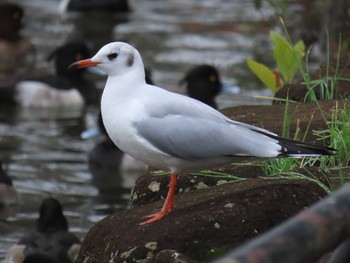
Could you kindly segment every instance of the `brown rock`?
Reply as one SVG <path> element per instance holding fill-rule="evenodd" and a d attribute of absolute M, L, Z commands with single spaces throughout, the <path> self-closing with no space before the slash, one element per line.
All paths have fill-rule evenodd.
<path fill-rule="evenodd" d="M 163 200 L 146 205 L 127 210 L 107 217 L 94 225 L 84 239 L 80 253 L 76 262 L 80 263 L 103 262 L 135 262 L 139 260 L 143 262 L 156 262 L 156 255 L 161 251 L 167 249 L 175 250 L 189 258 L 202 262 L 212 259 L 247 240 L 263 232 L 293 215 L 302 209 L 319 200 L 326 193 L 319 186 L 307 180 L 265 179 L 251 179 L 244 181 L 221 185 L 180 194 L 175 197 L 176 208 L 173 212 L 160 221 L 141 227 L 137 225 L 142 221 L 142 216 L 152 213 L 161 208 Z"/>
<path fill-rule="evenodd" d="M 200 173 L 183 174 L 178 177 L 176 189 L 176 194 L 191 191 L 197 189 L 201 189 L 239 180 L 243 180 L 249 178 L 255 178 L 259 176 L 265 176 L 260 166 L 231 165 L 227 165 L 222 167 L 218 167 L 206 172 L 204 171 Z M 170 173 L 162 173 L 162 175 L 158 175 L 154 171 L 150 171 L 140 176 L 136 182 L 131 195 L 131 206 L 134 207 L 151 203 L 165 198 L 168 191 L 169 179 Z"/>
<path fill-rule="evenodd" d="M 198 261 L 193 260 L 180 253 L 175 250 L 166 249 L 159 252 L 156 256 L 154 260 L 151 261 L 154 263 L 198 263 Z"/>

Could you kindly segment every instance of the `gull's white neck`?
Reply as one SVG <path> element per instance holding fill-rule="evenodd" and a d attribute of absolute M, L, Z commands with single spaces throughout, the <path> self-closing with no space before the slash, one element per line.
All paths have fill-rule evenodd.
<path fill-rule="evenodd" d="M 117 69 L 115 75 L 109 75 L 104 90 L 103 95 L 108 95 L 108 97 L 113 97 L 115 100 L 117 95 L 118 97 L 123 96 L 131 96 L 137 89 L 142 88 L 145 81 L 145 75 L 144 66 L 140 55 L 135 53 L 135 59 L 133 63 L 130 67 L 125 66 L 125 68 L 119 73 Z"/>
<path fill-rule="evenodd" d="M 141 57 L 135 50 L 133 63 L 130 66 L 128 63 L 116 65 L 118 66 L 109 72 L 112 72 L 108 77 L 101 99 L 101 112 L 106 129 L 112 140 L 120 147 L 123 146 L 116 140 L 118 140 L 124 136 L 123 130 L 128 129 L 135 118 L 139 118 L 141 110 L 140 108 L 139 98 L 140 94 L 144 94 L 147 86 L 145 80 L 145 73 L 143 63 Z"/>
<path fill-rule="evenodd" d="M 124 114 L 126 108 L 130 108 L 131 101 L 134 101 L 138 94 L 143 92 L 141 91 L 147 86 L 145 80 L 145 76 L 143 64 L 141 59 L 137 59 L 133 65 L 130 70 L 119 75 L 109 76 L 106 83 L 102 96 L 101 101 L 101 110 L 104 117 L 114 118 L 112 117 L 116 115 Z"/>
<path fill-rule="evenodd" d="M 128 152 L 128 147 L 124 146 L 130 144 L 133 138 L 128 137 L 132 129 L 132 124 L 134 120 L 140 118 L 142 115 L 143 107 L 139 102 L 139 98 L 140 94 L 144 94 L 147 87 L 145 80 L 144 70 L 142 66 L 142 72 L 138 71 L 140 68 L 133 69 L 126 73 L 120 75 L 110 76 L 108 77 L 105 88 L 102 95 L 101 104 L 101 112 L 106 130 L 113 142 L 122 150 L 132 155 L 132 153 Z"/>

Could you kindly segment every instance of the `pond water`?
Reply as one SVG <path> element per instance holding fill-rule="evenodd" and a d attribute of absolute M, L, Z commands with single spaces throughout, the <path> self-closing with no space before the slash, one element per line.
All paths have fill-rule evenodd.
<path fill-rule="evenodd" d="M 178 83 L 188 69 L 197 64 L 209 63 L 217 66 L 225 83 L 241 87 L 240 93 L 235 95 L 220 95 L 217 102 L 221 108 L 233 105 L 271 103 L 268 101 L 254 98 L 255 95 L 272 95 L 267 89 L 260 88 L 258 83 L 245 65 L 245 59 L 254 57 L 258 59 L 267 61 L 272 57 L 266 54 L 271 48 L 268 36 L 268 31 L 279 27 L 274 9 L 264 5 L 260 10 L 255 9 L 253 1 L 195 0 L 157 0 L 131 1 L 133 11 L 127 14 L 60 14 L 58 10 L 59 0 L 16 0 L 26 8 L 26 27 L 23 33 L 30 36 L 38 51 L 37 64 L 38 69 L 49 69 L 53 66 L 46 61 L 46 56 L 54 49 L 69 39 L 86 39 L 94 51 L 98 50 L 102 45 L 113 40 L 123 40 L 131 43 L 137 47 L 143 57 L 145 65 L 152 69 L 153 81 L 158 85 L 173 91 L 183 93 L 185 87 L 179 87 Z M 125 185 L 126 179 L 117 175 L 107 183 L 113 185 L 115 190 L 104 194 L 100 193 L 87 163 L 87 154 L 101 138 L 90 140 L 82 140 L 79 133 L 94 125 L 98 109 L 91 107 L 81 111 L 63 110 L 30 110 L 0 105 L 0 157 L 3 161 L 5 170 L 11 177 L 20 197 L 19 206 L 1 211 L 0 232 L 0 261 L 5 257 L 6 250 L 20 238 L 28 229 L 33 227 L 38 214 L 38 207 L 45 197 L 52 196 L 61 201 L 70 225 L 70 230 L 82 239 L 94 223 L 109 214 L 127 208 L 129 201 L 129 195 L 132 184 Z M 99 78 L 99 85 L 103 88 L 104 78 Z"/>

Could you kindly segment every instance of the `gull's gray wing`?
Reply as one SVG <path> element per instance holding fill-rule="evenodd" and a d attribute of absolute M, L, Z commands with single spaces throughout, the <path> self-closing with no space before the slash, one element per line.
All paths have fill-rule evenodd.
<path fill-rule="evenodd" d="M 166 90 L 164 89 L 156 88 L 157 96 L 160 92 L 159 98 L 158 96 L 153 97 L 153 94 L 148 93 L 146 94 L 142 94 L 142 99 L 146 106 L 143 110 L 145 112 L 151 117 L 160 118 L 171 114 L 192 117 L 196 119 L 205 119 L 209 121 L 220 122 L 228 122 L 236 126 L 259 132 L 267 135 L 278 136 L 273 133 L 262 128 L 257 127 L 244 123 L 232 120 L 219 111 L 199 101 L 189 97 L 179 94 L 175 93 L 171 93 Z M 149 84 L 149 89 L 155 88 L 155 87 Z M 155 100 L 157 106 L 155 108 Z M 169 92 L 171 95 L 169 97 Z"/>
<path fill-rule="evenodd" d="M 262 157 L 275 156 L 281 147 L 276 143 L 277 141 L 259 132 L 249 129 L 250 125 L 240 125 L 234 122 L 225 119 L 217 118 L 208 118 L 208 119 L 178 114 L 169 114 L 169 115 L 153 117 L 150 116 L 134 124 L 138 134 L 159 150 L 169 155 L 189 160 L 213 158 L 223 156 L 258 156 Z"/>

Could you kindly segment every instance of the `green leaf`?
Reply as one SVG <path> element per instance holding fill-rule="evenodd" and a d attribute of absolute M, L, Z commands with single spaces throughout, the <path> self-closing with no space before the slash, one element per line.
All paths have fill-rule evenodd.
<path fill-rule="evenodd" d="M 247 64 L 251 71 L 255 73 L 255 74 L 264 84 L 265 85 L 275 93 L 276 93 L 277 89 L 278 89 L 274 72 L 268 68 L 264 65 L 253 60 L 248 59 L 247 62 Z"/>
<path fill-rule="evenodd" d="M 274 47 L 273 54 L 284 80 L 288 83 L 291 83 L 299 67 L 299 64 L 303 56 L 304 51 L 305 47 L 302 40 L 299 41 L 293 46 L 282 36 L 275 32 L 271 31 L 270 36 L 274 43 Z"/>
<path fill-rule="evenodd" d="M 305 45 L 303 41 L 304 40 L 300 40 L 294 45 L 294 49 L 298 56 L 302 58 L 304 56 L 305 46 Z"/>

